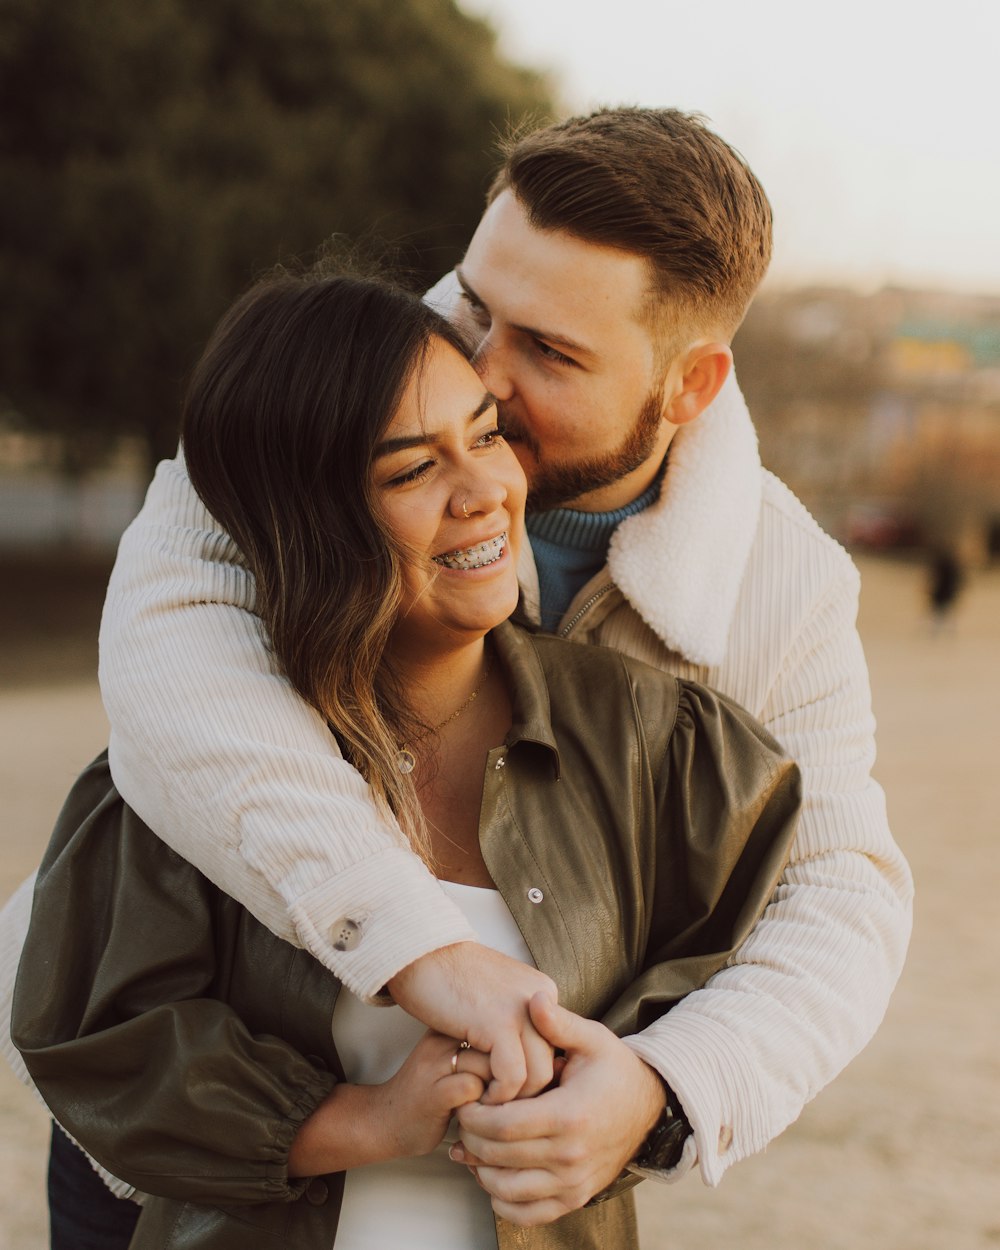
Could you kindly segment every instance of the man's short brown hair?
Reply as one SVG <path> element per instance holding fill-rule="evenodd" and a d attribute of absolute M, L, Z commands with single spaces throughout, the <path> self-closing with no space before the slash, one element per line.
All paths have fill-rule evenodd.
<path fill-rule="evenodd" d="M 772 249 L 772 211 L 762 187 L 741 156 L 709 128 L 701 116 L 670 109 L 614 108 L 545 127 L 507 144 L 504 164 L 490 189 L 488 201 L 510 188 L 537 229 L 564 231 L 586 241 L 646 257 L 652 269 L 651 314 L 671 336 L 713 330 L 734 333 L 767 269 Z"/>

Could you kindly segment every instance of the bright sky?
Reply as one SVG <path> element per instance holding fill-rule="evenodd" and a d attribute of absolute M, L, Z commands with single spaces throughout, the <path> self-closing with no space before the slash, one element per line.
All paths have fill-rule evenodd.
<path fill-rule="evenodd" d="M 831 281 L 873 288 L 888 282 L 1000 294 L 1000 0 L 840 0 L 839 4 L 785 0 L 458 0 L 466 11 L 488 17 L 501 35 L 501 50 L 520 62 L 553 71 L 564 103 L 575 113 L 606 103 L 675 106 L 704 113 L 715 129 L 743 153 L 767 190 L 776 214 L 776 248 L 771 277 L 782 282 Z"/>

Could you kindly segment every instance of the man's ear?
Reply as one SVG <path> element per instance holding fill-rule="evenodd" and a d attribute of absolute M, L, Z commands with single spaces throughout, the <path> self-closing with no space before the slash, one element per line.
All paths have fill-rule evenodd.
<path fill-rule="evenodd" d="M 668 422 L 678 426 L 688 424 L 702 414 L 718 394 L 732 369 L 733 360 L 731 348 L 722 341 L 707 340 L 695 344 L 688 349 L 679 365 L 681 375 L 679 384 L 665 405 L 663 415 Z"/>

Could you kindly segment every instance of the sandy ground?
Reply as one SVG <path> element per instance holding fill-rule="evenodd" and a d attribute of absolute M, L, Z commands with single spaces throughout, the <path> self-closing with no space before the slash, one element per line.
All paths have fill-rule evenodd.
<path fill-rule="evenodd" d="M 887 791 L 894 830 L 910 857 L 918 887 L 917 925 L 908 964 L 883 1027 L 869 1047 L 765 1154 L 736 1166 L 715 1191 L 690 1178 L 675 1187 L 640 1187 L 644 1249 L 743 1250 L 995 1250 L 1000 1244 L 1000 1052 L 1000 999 L 994 919 L 1000 877 L 995 847 L 1000 790 L 1000 572 L 977 578 L 959 608 L 952 635 L 931 638 L 923 624 L 919 569 L 869 561 L 863 565 L 862 630 L 871 667 L 880 744 L 877 774 Z M 10 892 L 35 864 L 61 800 L 77 769 L 102 747 L 106 730 L 94 685 L 90 682 L 0 689 L 0 787 L 6 831 L 0 863 L 0 897 Z M 47 1129 L 44 1113 L 4 1069 L 0 1081 L 0 1250 L 42 1250 L 46 1245 L 43 1181 Z"/>

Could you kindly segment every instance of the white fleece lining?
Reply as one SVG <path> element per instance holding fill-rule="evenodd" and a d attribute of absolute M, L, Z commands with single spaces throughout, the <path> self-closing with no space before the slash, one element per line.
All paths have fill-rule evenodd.
<path fill-rule="evenodd" d="M 709 408 L 690 425 L 679 429 L 673 440 L 660 499 L 648 509 L 621 522 L 612 538 L 608 558 L 610 573 L 634 609 L 667 646 L 696 665 L 720 666 L 726 654 L 727 638 L 758 523 L 761 505 L 762 477 L 756 433 L 736 378 L 732 373 Z"/>

